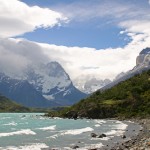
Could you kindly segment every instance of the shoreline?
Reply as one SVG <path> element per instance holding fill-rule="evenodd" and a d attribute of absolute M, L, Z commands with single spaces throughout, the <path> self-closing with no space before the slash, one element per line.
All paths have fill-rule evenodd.
<path fill-rule="evenodd" d="M 150 118 L 146 118 L 148 119 L 131 119 L 136 123 L 137 123 L 142 126 L 143 129 L 142 129 L 135 139 L 131 141 L 132 142 L 128 144 L 130 145 L 130 150 L 150 150 Z"/>
<path fill-rule="evenodd" d="M 134 128 L 129 131 L 128 127 L 127 130 L 128 131 L 124 133 L 126 137 L 123 141 L 119 142 L 118 142 L 114 145 L 111 147 L 109 147 L 105 146 L 99 149 L 96 150 L 150 150 L 150 120 L 149 118 L 147 119 L 138 119 L 122 120 L 119 121 L 124 121 L 128 121 L 126 122 L 130 121 L 134 124 L 137 124 L 141 126 L 142 128 L 140 129 L 138 134 L 137 135 L 135 134 L 135 136 L 131 136 L 131 138 L 128 134 L 128 132 L 131 132 L 130 134 L 133 135 L 133 131 L 135 133 L 136 133 Z M 131 128 L 130 125 L 129 128 Z"/>
<path fill-rule="evenodd" d="M 105 142 L 105 145 L 99 148 L 91 148 L 86 150 L 150 150 L 150 118 L 143 119 L 137 118 L 126 119 L 112 118 L 108 118 L 104 120 L 117 120 L 122 122 L 126 124 L 128 124 L 128 126 L 126 130 L 123 135 L 117 136 L 113 138 L 115 139 L 111 139 Z M 139 126 L 140 128 L 141 129 L 136 129 L 136 126 Z M 72 148 L 75 149 L 80 149 L 80 147 L 76 147 L 78 148 Z M 118 141 L 116 137 L 118 137 L 119 140 Z M 125 135 L 125 138 L 122 137 Z M 51 150 L 55 150 L 55 147 L 54 149 Z"/>

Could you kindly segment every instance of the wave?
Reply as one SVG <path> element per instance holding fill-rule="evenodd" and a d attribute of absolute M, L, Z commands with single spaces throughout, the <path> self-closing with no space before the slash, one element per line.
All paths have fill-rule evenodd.
<path fill-rule="evenodd" d="M 5 126 L 17 126 L 17 123 L 16 123 L 12 121 L 13 122 L 11 122 L 7 124 L 2 124 Z"/>
<path fill-rule="evenodd" d="M 114 128 L 115 129 L 125 130 L 128 126 L 128 125 L 121 122 L 120 123 L 115 125 Z"/>
<path fill-rule="evenodd" d="M 94 120 L 95 123 L 102 124 L 107 122 L 104 120 Z"/>
<path fill-rule="evenodd" d="M 68 135 L 66 134 L 76 135 L 81 134 L 87 132 L 93 131 L 94 129 L 90 127 L 85 127 L 87 128 L 76 129 L 72 130 L 68 130 L 60 134 L 63 135 Z"/>
<path fill-rule="evenodd" d="M 21 146 L 17 147 L 12 146 L 6 147 L 0 147 L 0 150 L 39 150 L 47 148 L 50 148 L 44 143 L 34 143 L 30 145 Z"/>
<path fill-rule="evenodd" d="M 95 127 L 100 127 L 100 124 L 96 124 Z"/>
<path fill-rule="evenodd" d="M 5 133 L 0 133 L 0 137 L 3 137 L 17 135 L 35 135 L 36 133 L 29 129 L 26 129 L 22 130 L 13 132 Z"/>
<path fill-rule="evenodd" d="M 116 136 L 114 135 L 118 136 L 123 135 L 123 134 L 128 126 L 129 125 L 122 123 L 124 122 L 118 121 L 116 121 L 117 124 L 113 126 L 113 129 L 112 130 L 105 133 L 107 136 L 111 136 L 109 135 L 113 136 L 111 135 Z"/>
<path fill-rule="evenodd" d="M 2 117 L 1 120 L 10 119 L 12 117 Z"/>
<path fill-rule="evenodd" d="M 98 143 L 100 144 L 91 144 L 86 146 L 82 148 L 78 148 L 78 150 L 82 150 L 93 149 L 99 149 L 104 146 L 102 143 Z"/>
<path fill-rule="evenodd" d="M 55 130 L 56 129 L 56 125 L 54 125 L 52 126 L 40 128 L 36 128 L 44 131 L 51 130 Z"/>

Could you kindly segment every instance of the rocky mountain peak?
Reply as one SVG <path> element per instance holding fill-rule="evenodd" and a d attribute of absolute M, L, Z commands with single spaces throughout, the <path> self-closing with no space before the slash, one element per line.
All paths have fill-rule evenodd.
<path fill-rule="evenodd" d="M 140 56 L 142 54 L 150 54 L 150 47 L 148 47 L 144 49 L 140 52 Z"/>
<path fill-rule="evenodd" d="M 65 78 L 70 80 L 69 76 L 68 75 L 65 71 L 63 67 L 57 62 L 53 61 L 55 62 L 49 62 L 49 63 L 45 65 L 46 72 L 49 76 L 54 77 L 59 77 L 64 76 Z"/>
<path fill-rule="evenodd" d="M 137 68 L 139 66 L 149 66 L 150 64 L 150 48 L 146 48 L 142 50 L 139 55 L 136 59 L 136 64 Z"/>

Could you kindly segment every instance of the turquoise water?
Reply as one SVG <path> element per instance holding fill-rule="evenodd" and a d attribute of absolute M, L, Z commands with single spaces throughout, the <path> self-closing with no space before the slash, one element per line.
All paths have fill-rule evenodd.
<path fill-rule="evenodd" d="M 0 150 L 37 150 L 53 148 L 62 149 L 60 150 L 67 149 L 71 149 L 72 145 L 77 145 L 81 148 L 79 149 L 99 148 L 103 146 L 106 141 L 113 137 L 117 135 L 117 136 L 122 135 L 125 131 L 128 125 L 119 121 L 111 120 L 90 120 L 86 119 L 78 120 L 54 118 L 47 118 L 40 116 L 44 114 L 34 113 L 28 113 L 24 114 L 18 113 L 0 113 Z M 93 132 L 97 134 L 105 133 L 108 136 L 102 139 L 98 138 L 92 138 L 91 135 Z"/>

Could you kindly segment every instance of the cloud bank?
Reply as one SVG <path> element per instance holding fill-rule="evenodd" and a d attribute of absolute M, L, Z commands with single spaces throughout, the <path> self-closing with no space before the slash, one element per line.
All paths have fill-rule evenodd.
<path fill-rule="evenodd" d="M 60 13 L 45 8 L 41 8 L 37 6 L 31 7 L 28 6 L 22 2 L 17 0 L 12 0 L 8 2 L 0 0 L 1 5 L 0 8 L 0 37 L 4 37 L 0 39 L 0 69 L 8 74 L 17 74 L 21 72 L 29 65 L 33 64 L 46 63 L 50 61 L 58 61 L 62 65 L 73 80 L 79 76 L 87 76 L 91 75 L 101 79 L 109 78 L 112 79 L 119 73 L 123 71 L 127 71 L 131 69 L 135 66 L 136 57 L 142 49 L 146 47 L 150 47 L 150 24 L 149 22 L 150 18 L 149 14 L 150 10 L 144 9 L 137 9 L 141 7 L 134 8 L 136 7 L 129 5 L 124 5 L 113 3 L 113 5 L 105 5 L 109 8 L 99 5 L 91 5 L 87 4 L 82 7 L 77 7 L 81 9 L 73 9 L 73 5 L 64 8 L 61 12 L 65 12 L 70 19 L 89 20 L 93 17 L 102 17 L 107 16 L 112 18 L 117 26 L 123 30 L 120 34 L 127 34 L 131 41 L 127 45 L 122 48 L 115 48 L 99 49 L 84 47 L 70 47 L 53 45 L 41 43 L 37 43 L 29 41 L 22 39 L 11 39 L 6 37 L 9 37 L 19 35 L 24 33 L 33 31 L 37 28 L 44 27 L 42 28 L 52 27 L 61 23 L 61 21 L 66 21 L 66 17 L 65 17 Z M 79 12 L 82 14 L 80 18 L 77 18 Z M 141 15 L 143 17 L 138 17 Z M 99 8 L 103 8 L 102 10 Z"/>
<path fill-rule="evenodd" d="M 51 10 L 47 8 L 41 8 L 37 6 L 35 6 L 31 7 L 22 2 L 18 0 L 12 0 L 6 1 L 8 0 L 0 0 L 0 36 L 1 38 L 12 37 L 23 34 L 27 32 L 31 32 L 38 28 L 46 28 L 50 27 L 50 28 L 56 25 L 60 25 L 62 21 L 63 22 L 67 22 L 67 18 L 62 15 L 63 14 Z"/>
<path fill-rule="evenodd" d="M 8 39 L 0 39 L 0 71 L 5 73 L 10 76 L 22 76 L 23 73 L 25 69 L 29 66 L 34 65 L 32 66 L 38 65 L 42 63 L 45 63 L 51 60 L 47 57 L 47 56 L 43 54 L 42 49 L 39 45 L 33 42 L 28 41 L 24 40 Z"/>

